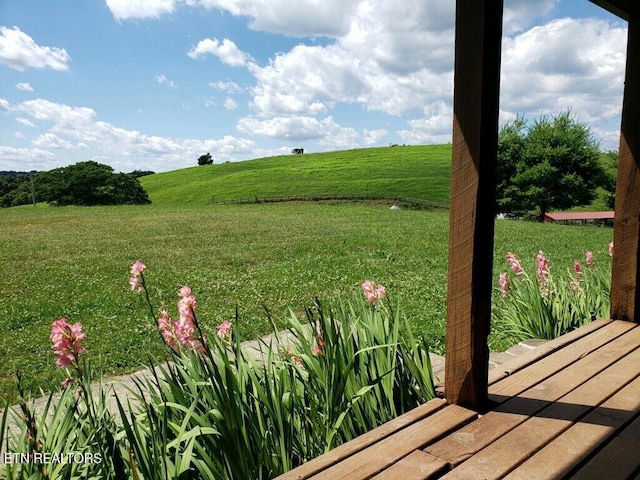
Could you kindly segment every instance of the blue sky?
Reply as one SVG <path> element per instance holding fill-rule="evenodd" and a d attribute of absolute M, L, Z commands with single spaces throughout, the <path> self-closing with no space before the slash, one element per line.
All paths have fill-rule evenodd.
<path fill-rule="evenodd" d="M 199 155 L 210 151 L 216 163 L 289 153 L 296 146 L 311 152 L 384 145 L 445 143 L 451 141 L 454 31 L 454 0 L 269 0 L 90 0 L 3 0 L 0 4 L 0 170 L 45 170 L 91 159 L 113 166 L 118 171 L 147 170 L 166 171 L 195 165 Z M 589 125 L 604 149 L 617 149 L 626 44 L 626 23 L 585 0 L 505 0 L 501 105 L 501 124 L 522 113 L 531 119 L 569 109 Z"/>

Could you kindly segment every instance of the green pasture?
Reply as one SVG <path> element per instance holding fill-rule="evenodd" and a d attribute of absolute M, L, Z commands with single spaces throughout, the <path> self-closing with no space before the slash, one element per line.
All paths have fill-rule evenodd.
<path fill-rule="evenodd" d="M 71 322 L 82 322 L 87 333 L 87 358 L 106 376 L 133 371 L 150 358 L 165 355 L 159 336 L 151 323 L 142 297 L 128 290 L 129 266 L 138 259 L 147 264 L 146 276 L 156 307 L 163 303 L 174 313 L 178 287 L 187 283 L 198 298 L 197 313 L 206 333 L 212 336 L 219 322 L 234 319 L 237 307 L 240 319 L 236 327 L 242 339 L 254 338 L 270 330 L 264 308 L 268 308 L 276 319 L 283 319 L 289 308 L 300 313 L 317 297 L 329 300 L 348 299 L 359 293 L 359 284 L 369 278 L 386 285 L 394 304 L 397 300 L 417 334 L 426 337 L 434 350 L 442 353 L 446 304 L 448 213 L 389 209 L 389 205 L 348 202 L 250 205 L 164 204 L 156 200 L 152 206 L 101 207 L 23 207 L 0 210 L 0 326 L 6 337 L 0 348 L 0 401 L 16 401 L 15 372 L 20 371 L 30 392 L 53 388 L 65 375 L 55 367 L 49 339 L 51 321 L 64 316 Z M 588 250 L 594 251 L 596 262 L 610 262 L 606 246 L 612 238 L 611 228 L 554 225 L 504 220 L 496 221 L 495 276 L 506 268 L 504 253 L 512 250 L 533 266 L 535 255 L 540 248 L 551 258 L 552 268 L 567 269 Z M 509 346 L 494 339 L 491 348 L 498 349 Z"/>
<path fill-rule="evenodd" d="M 278 156 L 242 162 L 196 166 L 185 169 L 143 177 L 139 180 L 154 204 L 204 204 L 233 200 L 277 197 L 322 195 L 351 196 L 377 195 L 400 196 L 448 204 L 451 154 L 451 145 L 429 145 L 425 146 L 406 146 L 360 149 L 311 154 Z"/>

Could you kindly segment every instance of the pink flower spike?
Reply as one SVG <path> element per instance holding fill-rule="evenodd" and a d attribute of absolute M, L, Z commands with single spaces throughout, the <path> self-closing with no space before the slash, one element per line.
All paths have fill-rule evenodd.
<path fill-rule="evenodd" d="M 141 262 L 138 260 L 132 265 L 130 273 L 134 276 L 138 276 L 146 269 L 146 265 Z"/>
<path fill-rule="evenodd" d="M 143 287 L 141 279 L 139 276 L 134 276 L 130 277 L 129 282 L 132 291 L 136 291 L 138 293 L 142 292 L 144 288 Z"/>
<path fill-rule="evenodd" d="M 614 243 L 613 241 L 609 243 L 608 246 L 609 255 L 612 256 L 613 256 L 614 247 Z"/>
<path fill-rule="evenodd" d="M 577 260 L 575 260 L 574 263 L 574 271 L 577 275 L 581 275 L 582 273 L 580 262 Z"/>
<path fill-rule="evenodd" d="M 376 301 L 386 298 L 386 290 L 384 286 L 377 284 L 371 280 L 367 280 L 361 284 L 362 291 L 368 303 L 374 305 L 378 302 Z"/>
<path fill-rule="evenodd" d="M 548 260 L 540 249 L 536 257 L 536 261 L 538 265 L 537 272 L 538 278 L 540 282 L 546 283 L 547 278 L 549 274 L 549 264 Z"/>
<path fill-rule="evenodd" d="M 506 256 L 507 261 L 509 264 L 512 271 L 517 275 L 521 275 L 523 272 L 523 270 L 521 266 L 520 261 L 514 253 L 508 252 Z"/>
<path fill-rule="evenodd" d="M 232 326 L 232 322 L 228 321 L 223 321 L 218 327 L 217 332 L 217 336 L 222 339 L 226 339 L 230 338 L 231 334 Z"/>
<path fill-rule="evenodd" d="M 508 279 L 506 271 L 505 273 L 501 273 L 499 277 L 499 283 L 501 291 L 501 296 L 503 297 L 507 297 L 508 295 Z"/>
<path fill-rule="evenodd" d="M 183 298 L 191 296 L 192 294 L 190 287 L 185 285 L 178 291 L 178 295 Z"/>
<path fill-rule="evenodd" d="M 594 262 L 593 258 L 593 254 L 591 251 L 587 251 L 585 254 L 586 264 L 589 266 L 593 266 Z"/>
<path fill-rule="evenodd" d="M 57 356 L 56 365 L 63 368 L 77 365 L 79 356 L 85 352 L 85 348 L 79 343 L 86 338 L 86 334 L 82 332 L 82 327 L 81 323 L 69 324 L 66 318 L 61 318 L 53 322 L 50 338 L 53 344 L 53 349 Z"/>

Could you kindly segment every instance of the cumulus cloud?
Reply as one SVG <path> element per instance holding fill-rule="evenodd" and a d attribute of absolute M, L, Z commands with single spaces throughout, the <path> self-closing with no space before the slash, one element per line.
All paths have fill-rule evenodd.
<path fill-rule="evenodd" d="M 4 98 L 0 97 L 0 111 L 9 111 L 10 107 L 10 105 L 9 101 Z"/>
<path fill-rule="evenodd" d="M 238 105 L 236 101 L 229 97 L 227 97 L 224 102 L 223 105 L 225 109 L 230 110 L 234 110 L 238 108 Z"/>
<path fill-rule="evenodd" d="M 201 41 L 186 54 L 191 58 L 196 59 L 210 54 L 219 58 L 221 62 L 233 66 L 244 66 L 250 61 L 251 57 L 246 53 L 240 50 L 234 42 L 227 38 L 223 39 L 221 43 L 217 38 L 208 38 Z"/>
<path fill-rule="evenodd" d="M 24 82 L 20 82 L 15 85 L 15 87 L 19 90 L 23 91 L 32 92 L 34 91 L 33 87 L 28 83 Z"/>
<path fill-rule="evenodd" d="M 389 133 L 383 129 L 371 130 L 363 129 L 360 133 L 353 128 L 340 126 L 331 116 L 320 119 L 308 116 L 281 116 L 262 120 L 252 117 L 242 118 L 237 125 L 238 130 L 248 134 L 262 136 L 278 140 L 299 142 L 308 141 L 315 141 L 319 146 L 330 149 L 354 148 L 361 145 L 371 145 L 378 144 Z"/>
<path fill-rule="evenodd" d="M 335 37 L 341 35 L 347 30 L 350 21 L 359 6 L 360 0 L 326 0 L 321 2 L 316 0 L 298 0 L 294 2 L 287 0 L 271 0 L 267 2 L 259 0 L 185 0 L 186 4 L 211 9 L 220 9 L 228 12 L 235 16 L 245 16 L 251 18 L 249 26 L 256 30 L 302 37 L 322 36 Z"/>
<path fill-rule="evenodd" d="M 228 135 L 218 139 L 185 139 L 148 135 L 136 130 L 128 130 L 100 120 L 97 114 L 93 109 L 85 107 L 75 107 L 57 103 L 44 99 L 35 99 L 11 105 L 6 101 L 6 110 L 18 112 L 39 121 L 48 130 L 31 141 L 35 148 L 28 151 L 45 151 L 49 153 L 42 158 L 52 158 L 56 156 L 48 150 L 61 150 L 65 151 L 87 149 L 95 153 L 95 158 L 107 159 L 118 158 L 118 167 L 132 170 L 141 166 L 157 171 L 164 170 L 169 162 L 173 168 L 191 165 L 194 160 L 203 151 L 217 151 L 217 157 L 224 161 L 246 159 L 256 146 L 254 140 L 238 138 Z M 19 153 L 24 153 L 26 149 L 12 149 L 5 147 L 4 158 L 15 162 L 20 161 Z M 20 117 L 22 123 L 31 122 L 28 118 Z"/>
<path fill-rule="evenodd" d="M 177 2 L 174 0 L 106 0 L 107 5 L 115 19 L 119 21 L 130 19 L 158 18 L 164 14 L 173 12 Z"/>
<path fill-rule="evenodd" d="M 32 128 L 36 127 L 36 125 L 34 123 L 27 119 L 25 118 L 19 117 L 15 120 L 25 126 Z"/>
<path fill-rule="evenodd" d="M 620 117 L 621 97 L 624 81 L 626 49 L 626 27 L 601 20 L 564 18 L 551 21 L 514 36 L 505 38 L 503 44 L 501 107 L 504 115 L 513 116 L 515 112 L 536 115 L 547 113 L 556 114 L 563 110 L 571 109 L 584 121 L 596 123 L 603 120 Z"/>
<path fill-rule="evenodd" d="M 232 81 L 218 81 L 216 82 L 210 82 L 209 85 L 210 87 L 226 92 L 230 94 L 235 94 L 240 93 L 244 90 L 238 84 Z"/>
<path fill-rule="evenodd" d="M 55 70 L 66 70 L 69 68 L 68 64 L 71 60 L 69 54 L 62 48 L 37 45 L 33 39 L 17 27 L 10 28 L 2 26 L 0 29 L 0 61 L 11 68 L 21 71 L 31 68 L 51 68 Z"/>
<path fill-rule="evenodd" d="M 156 82 L 162 85 L 165 85 L 171 88 L 176 88 L 176 86 L 174 82 L 166 78 L 166 76 L 162 74 L 156 74 L 154 78 Z"/>

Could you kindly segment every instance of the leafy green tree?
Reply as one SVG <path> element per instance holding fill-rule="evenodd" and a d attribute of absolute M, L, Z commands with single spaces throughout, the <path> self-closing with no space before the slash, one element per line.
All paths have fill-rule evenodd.
<path fill-rule="evenodd" d="M 137 179 L 128 174 L 114 173 L 113 168 L 93 161 L 88 161 L 42 173 L 37 176 L 37 181 L 41 189 L 42 200 L 59 205 L 85 205 L 146 204 L 150 203 L 147 193 L 142 187 Z"/>
<path fill-rule="evenodd" d="M 523 214 L 534 210 L 542 221 L 546 212 L 555 209 L 567 209 L 572 207 L 591 203 L 596 197 L 596 189 L 606 181 L 606 176 L 600 161 L 599 147 L 586 124 L 578 122 L 570 112 L 564 112 L 550 119 L 546 116 L 541 117 L 529 126 L 524 118 L 520 117 L 502 127 L 499 134 L 498 155 L 498 207 L 501 212 L 515 214 Z"/>
<path fill-rule="evenodd" d="M 213 159 L 210 153 L 206 153 L 208 154 L 202 155 L 198 158 L 198 165 L 202 166 L 203 165 L 209 165 L 213 164 Z"/>

